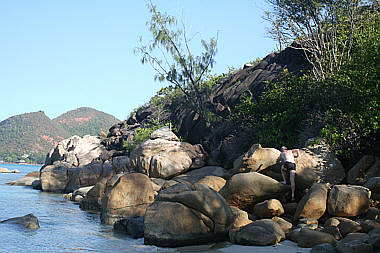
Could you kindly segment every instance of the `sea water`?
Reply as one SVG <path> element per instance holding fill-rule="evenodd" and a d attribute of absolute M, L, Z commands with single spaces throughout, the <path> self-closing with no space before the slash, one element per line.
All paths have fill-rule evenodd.
<path fill-rule="evenodd" d="M 0 167 L 8 168 L 10 170 L 17 169 L 21 173 L 0 173 L 0 221 L 14 217 L 23 216 L 32 212 L 39 219 L 40 229 L 34 230 L 26 229 L 14 224 L 0 224 L 0 252 L 152 252 L 163 251 L 156 247 L 143 245 L 143 239 L 134 240 L 122 234 L 114 233 L 111 226 L 100 225 L 99 215 L 86 212 L 80 209 L 78 205 L 63 198 L 62 195 L 42 192 L 28 187 L 7 185 L 6 183 L 20 178 L 29 172 L 39 170 L 41 166 L 4 164 L 0 164 Z"/>

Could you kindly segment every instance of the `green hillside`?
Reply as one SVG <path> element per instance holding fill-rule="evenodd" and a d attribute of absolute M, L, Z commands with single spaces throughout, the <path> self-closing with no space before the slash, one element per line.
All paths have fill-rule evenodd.
<path fill-rule="evenodd" d="M 59 141 L 68 137 L 69 137 L 68 131 L 46 116 L 44 112 L 41 111 L 35 112 L 13 116 L 1 122 L 0 123 L 0 160 L 11 161 L 15 161 L 21 159 L 28 161 L 40 162 L 44 160 L 46 154 L 51 147 Z"/>
<path fill-rule="evenodd" d="M 110 126 L 120 121 L 111 115 L 89 108 L 79 108 L 63 114 L 55 119 L 51 120 L 43 111 L 22 114 L 10 117 L 0 123 L 0 160 L 10 162 L 14 162 L 20 160 L 24 160 L 31 163 L 43 163 L 47 153 L 55 145 L 60 141 L 73 135 L 77 135 L 82 136 L 87 134 L 96 135 L 102 131 L 107 132 Z"/>
<path fill-rule="evenodd" d="M 106 133 L 111 126 L 121 121 L 109 114 L 90 108 L 86 107 L 82 107 L 75 110 L 71 110 L 52 120 L 61 126 L 68 132 L 70 136 L 75 135 L 82 136 L 87 134 L 94 135 L 98 135 L 102 131 Z"/>

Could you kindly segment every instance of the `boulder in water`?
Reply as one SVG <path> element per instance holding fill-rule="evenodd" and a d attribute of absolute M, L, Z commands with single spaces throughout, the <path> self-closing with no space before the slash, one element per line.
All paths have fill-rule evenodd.
<path fill-rule="evenodd" d="M 37 218 L 37 217 L 32 214 L 30 214 L 20 217 L 11 218 L 6 220 L 0 221 L 0 223 L 15 224 L 23 226 L 26 228 L 33 229 L 38 229 L 40 228 L 38 219 Z"/>

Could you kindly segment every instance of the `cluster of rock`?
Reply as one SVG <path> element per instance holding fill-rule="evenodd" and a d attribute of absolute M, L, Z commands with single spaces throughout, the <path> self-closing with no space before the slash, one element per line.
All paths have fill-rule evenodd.
<path fill-rule="evenodd" d="M 8 170 L 10 169 L 0 167 L 0 173 L 19 173 L 20 171 L 16 169 L 12 170 Z"/>
<path fill-rule="evenodd" d="M 83 137 L 74 136 L 62 141 L 48 153 L 45 164 L 40 171 L 40 176 L 41 186 L 43 191 L 54 192 L 69 193 L 81 187 L 93 186 L 101 179 L 117 173 L 128 170 L 129 160 L 128 156 L 119 156 L 114 158 L 108 155 L 105 148 L 101 143 L 100 137 L 92 136 L 87 135 Z"/>
<path fill-rule="evenodd" d="M 15 186 L 30 186 L 34 188 L 35 189 L 41 189 L 41 184 L 39 178 L 40 172 L 38 171 L 33 171 L 31 172 L 30 172 L 24 176 L 17 180 L 9 182 L 7 184 Z"/>
<path fill-rule="evenodd" d="M 296 182 L 296 197 L 300 202 L 290 202 L 290 185 L 280 183 L 280 152 L 273 148 L 264 148 L 256 143 L 244 154 L 235 160 L 233 168 L 228 169 L 207 164 L 207 155 L 202 146 L 182 142 L 166 127 L 158 130 L 151 135 L 150 139 L 141 144 L 127 156 L 110 155 L 97 137 L 73 137 L 64 141 L 49 153 L 47 162 L 40 172 L 41 187 L 43 191 L 63 192 L 68 199 L 78 202 L 82 209 L 99 213 L 102 223 L 114 225 L 115 231 L 126 233 L 135 238 L 144 237 L 145 244 L 170 247 L 201 244 L 228 240 L 233 243 L 244 245 L 273 245 L 285 239 L 297 242 L 300 247 L 314 247 L 312 252 L 324 252 L 329 249 L 333 252 L 355 252 L 359 249 L 369 253 L 380 246 L 380 211 L 377 207 L 380 194 L 379 158 L 366 156 L 347 173 L 339 161 L 321 141 L 309 142 L 306 147 L 300 150 L 300 155 L 296 160 L 297 167 Z M 343 184 L 345 178 L 355 184 Z"/>

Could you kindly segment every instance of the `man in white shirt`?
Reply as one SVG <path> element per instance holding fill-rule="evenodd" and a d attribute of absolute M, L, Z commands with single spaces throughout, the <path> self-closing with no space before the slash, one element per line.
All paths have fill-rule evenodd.
<path fill-rule="evenodd" d="M 285 172 L 289 171 L 290 175 L 290 179 L 292 194 L 292 201 L 294 201 L 295 186 L 295 182 L 296 166 L 294 158 L 295 158 L 299 157 L 299 151 L 298 149 L 288 150 L 287 147 L 283 146 L 282 148 L 281 146 L 281 159 L 283 160 L 283 164 L 281 168 L 281 173 L 284 181 L 282 183 L 286 184 Z"/>

